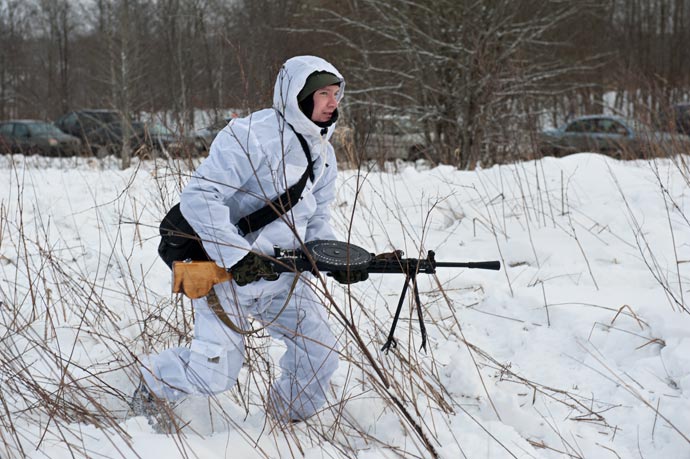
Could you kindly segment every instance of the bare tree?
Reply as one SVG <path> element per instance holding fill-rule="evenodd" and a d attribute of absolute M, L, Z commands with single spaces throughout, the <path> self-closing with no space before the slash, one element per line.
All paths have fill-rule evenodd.
<path fill-rule="evenodd" d="M 20 5 L 14 4 L 20 2 L 9 2 L 4 0 L 0 2 L 0 116 L 5 117 L 9 117 L 14 116 L 13 106 L 12 102 L 16 96 L 16 76 L 21 60 L 21 44 L 26 28 L 25 16 Z"/>
<path fill-rule="evenodd" d="M 617 64 L 607 79 L 608 86 L 616 89 L 620 95 L 616 101 L 616 109 L 633 114 L 638 117 L 649 120 L 675 102 L 686 100 L 690 97 L 690 51 L 685 45 L 690 39 L 690 0 L 658 0 L 652 1 L 634 0 L 628 1 L 614 0 L 611 18 L 611 42 L 616 45 L 617 55 Z"/>
<path fill-rule="evenodd" d="M 143 22 L 142 13 L 146 5 L 138 0 L 98 0 L 96 30 L 98 34 L 105 37 L 101 46 L 96 48 L 94 67 L 96 78 L 101 81 L 108 90 L 105 97 L 101 96 L 101 104 L 119 111 L 121 115 L 122 139 L 120 154 L 123 169 L 129 167 L 132 155 L 130 139 L 131 135 L 131 121 L 139 108 L 138 103 L 141 99 L 141 88 L 145 67 L 144 43 L 137 35 L 146 28 L 139 27 Z"/>
<path fill-rule="evenodd" d="M 554 124 L 571 115 L 603 110 L 607 91 L 617 93 L 614 109 L 644 117 L 690 96 L 690 53 L 684 45 L 690 38 L 690 0 L 569 0 L 359 0 L 353 3 L 331 0 L 26 0 L 0 0 L 0 113 L 4 118 L 18 116 L 50 119 L 76 108 L 118 108 L 128 118 L 142 112 L 159 113 L 186 131 L 193 127 L 195 109 L 214 110 L 218 118 L 226 108 L 255 108 L 270 103 L 273 81 L 279 65 L 294 54 L 318 54 L 338 64 L 348 79 L 348 105 L 343 111 L 362 143 L 371 129 L 370 117 L 410 120 L 414 134 L 424 136 L 428 158 L 464 167 L 514 159 L 516 148 L 529 142 L 528 132 L 543 123 L 545 113 Z"/>
<path fill-rule="evenodd" d="M 475 0 L 362 0 L 355 3 L 334 5 L 319 10 L 324 18 L 318 27 L 302 31 L 317 31 L 335 38 L 336 43 L 348 50 L 347 72 L 354 87 L 355 104 L 371 110 L 418 120 L 431 147 L 432 159 L 471 168 L 478 162 L 492 162 L 492 152 L 497 142 L 507 140 L 493 136 L 494 125 L 518 127 L 522 114 L 514 108 L 529 98 L 542 97 L 562 90 L 561 76 L 587 70 L 590 66 L 559 60 L 558 50 L 565 45 L 554 32 L 575 17 L 596 8 L 591 1 Z"/>
<path fill-rule="evenodd" d="M 34 96 L 34 89 L 39 72 L 35 72 L 34 63 L 31 57 L 33 36 L 32 17 L 35 11 L 32 5 L 18 0 L 0 0 L 0 115 L 4 117 L 32 117 L 39 108 L 36 102 L 39 98 Z"/>
<path fill-rule="evenodd" d="M 46 108 L 50 110 L 50 117 L 66 112 L 71 95 L 70 88 L 71 52 L 70 44 L 75 26 L 71 3 L 67 0 L 40 0 L 39 7 L 45 35 L 48 39 L 46 49 L 47 58 L 44 62 L 45 67 L 45 75 L 47 75 L 46 98 L 50 102 Z"/>

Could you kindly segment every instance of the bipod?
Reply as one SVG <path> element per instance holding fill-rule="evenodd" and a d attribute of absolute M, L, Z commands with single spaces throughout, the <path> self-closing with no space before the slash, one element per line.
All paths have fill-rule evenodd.
<path fill-rule="evenodd" d="M 387 353 L 393 347 L 397 347 L 397 341 L 394 337 L 395 330 L 399 319 L 410 281 L 412 281 L 414 298 L 422 338 L 422 342 L 420 349 L 426 351 L 427 334 L 423 318 L 422 308 L 417 281 L 417 275 L 418 267 L 415 263 L 414 265 L 409 265 L 405 272 L 406 276 L 394 317 L 386 342 L 380 350 Z M 433 251 L 429 251 L 427 257 L 431 270 L 424 271 L 427 275 L 435 272 L 435 255 Z M 402 251 L 396 251 L 395 254 L 399 259 L 402 255 Z"/>

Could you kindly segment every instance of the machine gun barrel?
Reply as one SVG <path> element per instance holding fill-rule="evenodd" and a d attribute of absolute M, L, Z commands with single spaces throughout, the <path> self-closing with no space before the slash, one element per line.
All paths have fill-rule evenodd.
<path fill-rule="evenodd" d="M 446 268 L 444 267 L 453 268 L 455 267 L 460 268 L 478 269 L 495 270 L 500 270 L 501 265 L 499 261 L 484 261 L 480 262 L 436 262 L 435 265 L 438 268 Z"/>
<path fill-rule="evenodd" d="M 383 258 L 376 258 L 371 261 L 366 269 L 369 273 L 405 273 L 412 274 L 416 273 L 429 274 L 434 274 L 437 268 L 464 268 L 475 269 L 500 270 L 500 261 L 462 262 L 436 262 L 434 251 L 429 251 L 426 259 L 405 258 L 401 258 L 392 253 L 388 256 Z"/>
<path fill-rule="evenodd" d="M 372 260 L 364 269 L 370 274 L 400 274 L 411 273 L 434 274 L 437 268 L 460 268 L 494 270 L 500 270 L 501 263 L 498 261 L 462 262 L 434 262 L 424 259 L 403 258 L 396 260 Z M 278 258 L 272 264 L 275 271 L 279 273 L 284 272 L 300 272 L 312 270 L 312 265 L 308 260 L 296 258 Z M 321 271 L 330 271 L 330 269 L 319 266 Z"/>

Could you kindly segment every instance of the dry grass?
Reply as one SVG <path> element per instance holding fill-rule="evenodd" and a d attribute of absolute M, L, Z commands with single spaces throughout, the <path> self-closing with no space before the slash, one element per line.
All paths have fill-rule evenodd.
<path fill-rule="evenodd" d="M 50 457 L 53 446 L 60 443 L 72 457 L 95 457 L 92 426 L 108 433 L 102 436 L 121 457 L 137 457 L 126 403 L 138 378 L 138 355 L 189 342 L 194 317 L 188 301 L 159 290 L 162 265 L 154 260 L 155 230 L 159 217 L 175 202 L 195 160 L 160 160 L 155 166 L 124 170 L 116 197 L 104 203 L 99 189 L 90 188 L 94 205 L 85 211 L 95 228 L 81 226 L 78 214 L 71 228 L 56 227 L 51 215 L 28 213 L 26 209 L 41 208 L 40 197 L 28 192 L 46 164 L 24 164 L 19 156 L 11 167 L 10 200 L 0 202 L 1 293 L 0 324 L 0 457 Z M 443 457 L 451 444 L 466 458 L 467 443 L 457 426 L 459 417 L 467 429 L 479 429 L 499 457 L 525 457 L 523 446 L 503 442 L 492 425 L 505 415 L 494 399 L 498 392 L 512 394 L 521 406 L 536 410 L 549 434 L 525 441 L 552 457 L 587 457 L 571 433 L 562 431 L 562 414 L 573 422 L 594 424 L 610 439 L 616 436 L 617 426 L 607 418 L 618 406 L 571 388 L 553 387 L 501 360 L 467 334 L 463 311 L 474 310 L 473 300 L 486 294 L 479 285 L 457 293 L 451 276 L 433 277 L 421 292 L 430 345 L 428 354 L 418 352 L 419 332 L 413 303 L 407 302 L 397 333 L 398 345 L 388 353 L 379 351 L 393 316 L 380 315 L 387 303 L 391 312 L 397 300 L 386 281 L 373 281 L 365 288 L 335 288 L 324 276 L 313 281 L 339 337 L 341 367 L 330 389 L 328 406 L 306 422 L 285 427 L 264 416 L 265 395 L 276 372 L 276 348 L 264 334 L 247 336 L 246 361 L 235 388 L 229 393 L 168 408 L 173 422 L 169 436 L 182 457 L 196 457 L 193 438 L 222 431 L 251 446 L 257 457 L 299 457 L 315 445 L 324 445 L 325 457 L 355 457 L 361 451 L 374 450 L 392 458 Z M 376 169 L 363 166 L 344 183 L 334 210 L 338 231 L 378 252 L 399 247 L 415 258 L 445 241 L 430 232 L 430 215 L 444 209 L 456 209 L 450 220 L 463 220 L 462 208 L 473 217 L 475 230 L 492 240 L 505 267 L 504 255 L 516 217 L 527 235 L 533 258 L 503 271 L 510 295 L 523 286 L 541 286 L 541 320 L 525 308 L 499 320 L 535 328 L 553 327 L 553 313 L 576 306 L 550 300 L 550 280 L 538 274 L 548 260 L 541 255 L 534 234 L 547 227 L 569 234 L 587 268 L 581 275 L 597 287 L 598 273 L 591 263 L 593 254 L 582 238 L 614 237 L 573 203 L 567 176 L 555 187 L 547 183 L 541 163 L 519 163 L 501 170 L 512 178 L 477 172 L 477 183 L 460 195 L 426 196 L 421 202 L 423 221 L 412 221 L 397 196 L 409 190 L 379 188 L 376 203 L 364 201 L 361 191 Z M 674 313 L 687 313 L 687 280 L 680 271 L 663 271 L 632 207 L 628 209 L 634 247 L 663 290 Z M 608 364 L 593 342 L 583 344 L 584 352 L 601 365 L 595 371 L 618 383 L 689 443 L 688 438 L 635 384 Z M 469 361 L 480 393 L 449 391 L 445 343 L 455 343 Z M 611 314 L 608 329 L 634 326 L 643 346 L 664 345 L 662 337 L 652 335 L 646 322 L 631 306 L 588 305 Z M 655 168 L 659 188 L 669 211 L 682 209 L 666 186 L 661 169 Z M 670 160 L 690 185 L 687 157 L 674 155 Z M 148 201 L 139 202 L 141 175 L 148 175 Z M 119 208 L 118 222 L 110 221 L 106 210 L 110 205 Z M 470 237 L 455 226 L 445 239 Z M 615 444 L 601 445 L 601 450 L 618 457 Z M 92 231 L 98 232 L 98 247 L 87 246 Z M 534 269 L 536 277 L 523 279 L 520 269 Z M 73 168 L 77 160 L 65 160 L 60 167 Z M 621 198 L 627 204 L 625 188 L 619 187 Z M 678 226 L 669 224 L 671 238 Z M 108 167 L 95 162 L 86 167 Z M 676 256 L 678 266 L 688 261 Z"/>

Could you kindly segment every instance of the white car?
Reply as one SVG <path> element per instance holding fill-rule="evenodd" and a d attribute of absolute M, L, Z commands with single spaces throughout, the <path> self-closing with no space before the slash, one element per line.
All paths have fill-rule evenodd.
<path fill-rule="evenodd" d="M 616 116 L 602 115 L 590 115 L 576 118 L 570 121 L 559 128 L 544 131 L 539 138 L 539 150 L 544 155 L 562 156 L 579 152 L 599 152 L 613 157 L 629 159 L 678 154 L 690 152 L 690 138 L 683 135 L 667 133 L 652 130 L 636 121 Z"/>

